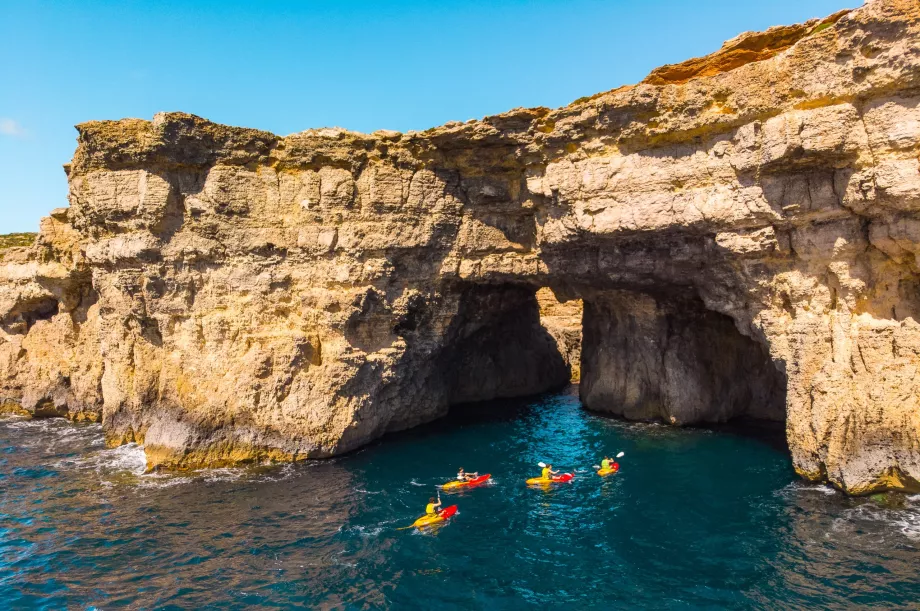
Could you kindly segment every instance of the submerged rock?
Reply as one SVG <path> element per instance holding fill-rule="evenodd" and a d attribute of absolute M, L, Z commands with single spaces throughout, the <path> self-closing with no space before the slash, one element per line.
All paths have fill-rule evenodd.
<path fill-rule="evenodd" d="M 460 402 L 540 392 L 566 383 L 576 366 L 577 314 L 541 322 L 537 289 L 548 287 L 562 303 L 585 303 L 582 396 L 587 408 L 687 425 L 748 416 L 785 420 L 792 460 L 799 474 L 858 494 L 920 486 L 920 324 L 920 171 L 920 6 L 912 0 L 876 0 L 828 19 L 739 37 L 711 56 L 656 70 L 642 83 L 587 98 L 559 110 L 526 109 L 414 133 L 311 130 L 284 137 L 256 130 L 228 127 L 182 113 L 79 125 L 79 145 L 68 170 L 71 206 L 46 218 L 33 247 L 0 250 L 0 403 L 16 403 L 29 412 L 101 419 L 110 443 L 144 442 L 150 466 L 180 467 L 329 456 L 351 450 L 383 434 L 435 419 Z"/>

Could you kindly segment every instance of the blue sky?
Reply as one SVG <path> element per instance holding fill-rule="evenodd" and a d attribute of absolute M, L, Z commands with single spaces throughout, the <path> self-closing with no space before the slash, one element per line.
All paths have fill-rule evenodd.
<path fill-rule="evenodd" d="M 0 233 L 37 230 L 39 218 L 52 209 L 66 205 L 67 186 L 61 165 L 69 160 L 75 147 L 75 124 L 92 119 L 149 118 L 158 111 L 182 110 L 220 122 L 288 134 L 312 127 L 340 126 L 359 131 L 423 129 L 449 121 L 477 118 L 519 106 L 562 106 L 577 98 L 640 80 L 654 67 L 709 53 L 742 31 L 798 22 L 861 4 L 860 0 L 773 0 L 766 2 L 727 0 L 469 0 L 462 2 L 315 2 L 221 1 L 213 2 L 0 0 Z"/>

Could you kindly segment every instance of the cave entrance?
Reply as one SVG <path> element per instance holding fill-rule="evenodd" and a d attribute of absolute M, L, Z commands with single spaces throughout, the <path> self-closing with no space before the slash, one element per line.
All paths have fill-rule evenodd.
<path fill-rule="evenodd" d="M 550 290 L 526 285 L 506 284 L 495 286 L 472 285 L 461 290 L 457 314 L 449 332 L 450 339 L 442 367 L 449 406 L 500 398 L 523 397 L 563 388 L 580 375 L 581 329 L 581 301 L 560 303 Z"/>
<path fill-rule="evenodd" d="M 707 309 L 699 298 L 684 296 L 658 296 L 627 291 L 612 291 L 594 295 L 585 301 L 580 393 L 582 404 L 591 410 L 609 413 L 632 420 L 658 420 L 677 425 L 714 424 L 741 419 L 785 422 L 786 376 L 774 365 L 765 344 L 741 333 L 730 317 Z"/>
<path fill-rule="evenodd" d="M 461 289 L 457 312 L 450 327 L 448 345 L 440 365 L 448 405 L 527 396 L 561 389 L 577 381 L 581 403 L 586 409 L 638 421 L 660 421 L 677 425 L 713 425 L 747 420 L 785 422 L 786 377 L 772 361 L 765 343 L 741 333 L 729 316 L 707 309 L 697 296 L 671 293 L 655 294 L 621 290 L 605 291 L 566 291 L 567 295 L 584 295 L 585 299 L 560 299 L 552 289 L 514 284 L 472 285 Z"/>

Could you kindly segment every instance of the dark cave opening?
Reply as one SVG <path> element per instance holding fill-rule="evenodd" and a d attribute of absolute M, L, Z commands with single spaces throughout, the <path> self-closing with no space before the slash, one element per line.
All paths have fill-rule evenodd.
<path fill-rule="evenodd" d="M 593 295 L 585 304 L 580 397 L 585 408 L 634 420 L 659 421 L 677 425 L 708 425 L 744 420 L 785 422 L 786 377 L 773 363 L 765 345 L 739 332 L 731 318 L 706 308 L 700 299 L 691 297 L 658 296 L 628 291 L 611 291 Z"/>
<path fill-rule="evenodd" d="M 561 352 L 556 340 L 541 323 L 540 308 L 534 286 L 508 284 L 496 286 L 471 285 L 462 290 L 457 314 L 448 332 L 449 338 L 440 366 L 449 406 L 493 399 L 528 396 L 562 388 L 570 382 L 572 375 L 570 365 Z"/>

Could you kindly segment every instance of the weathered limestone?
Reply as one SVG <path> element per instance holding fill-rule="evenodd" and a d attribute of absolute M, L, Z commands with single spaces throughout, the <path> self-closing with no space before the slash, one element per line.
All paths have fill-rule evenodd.
<path fill-rule="evenodd" d="M 70 208 L 53 212 L 33 249 L 4 251 L 0 265 L 0 402 L 14 402 L 31 411 L 101 418 L 110 442 L 143 441 L 151 464 L 179 467 L 250 460 L 327 456 L 350 450 L 382 434 L 439 417 L 451 403 L 543 390 L 564 382 L 569 372 L 552 336 L 537 324 L 537 289 L 548 286 L 560 299 L 585 301 L 582 397 L 589 408 L 686 424 L 749 415 L 779 419 L 783 387 L 789 445 L 797 472 L 854 493 L 920 487 L 920 411 L 917 404 L 920 357 L 920 170 L 920 6 L 914 0 L 878 0 L 824 20 L 740 36 L 711 56 L 656 70 L 645 82 L 587 98 L 559 110 L 527 109 L 416 133 L 313 130 L 288 136 L 222 126 L 185 114 L 83 124 L 70 173 Z"/>

